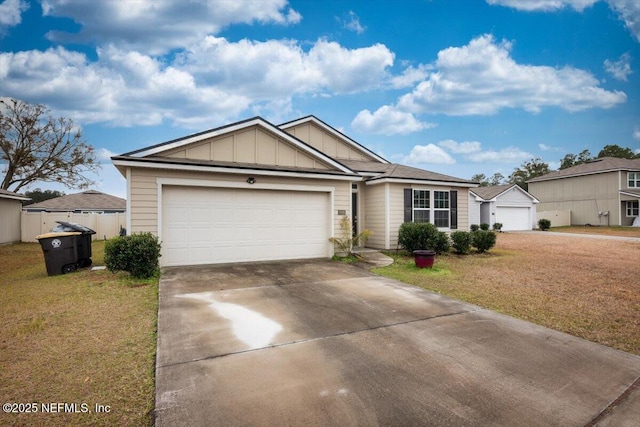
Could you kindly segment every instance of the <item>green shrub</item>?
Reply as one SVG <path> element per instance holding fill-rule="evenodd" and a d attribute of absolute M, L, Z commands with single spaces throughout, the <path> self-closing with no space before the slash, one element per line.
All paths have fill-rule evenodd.
<path fill-rule="evenodd" d="M 495 246 L 496 240 L 496 233 L 492 231 L 484 230 L 479 230 L 472 233 L 472 245 L 476 248 L 478 253 L 483 253 Z"/>
<path fill-rule="evenodd" d="M 487 223 L 484 223 L 480 224 L 480 229 L 484 231 L 488 231 L 490 227 L 491 226 Z"/>
<path fill-rule="evenodd" d="M 140 233 L 126 236 L 113 238 L 105 242 L 105 247 L 104 260 L 108 269 L 113 272 L 122 271 L 126 271 L 136 278 L 148 278 L 156 274 L 159 268 L 159 261 L 161 247 L 157 237 L 149 233 Z"/>
<path fill-rule="evenodd" d="M 470 232 L 462 231 L 456 231 L 452 232 L 450 236 L 454 250 L 457 254 L 468 254 L 470 251 L 472 240 L 472 235 Z"/>
<path fill-rule="evenodd" d="M 448 237 L 445 232 L 439 231 L 436 226 L 430 223 L 422 223 L 406 222 L 400 226 L 398 234 L 398 243 L 406 250 L 411 253 L 415 250 L 433 250 L 439 253 L 448 252 L 450 243 Z"/>
<path fill-rule="evenodd" d="M 480 228 L 481 227 L 477 224 L 472 224 L 470 227 L 470 231 L 475 232 L 473 231 L 478 231 Z"/>
<path fill-rule="evenodd" d="M 544 231 L 548 230 L 551 226 L 551 221 L 543 218 L 543 219 L 538 220 L 538 228 L 543 231 Z"/>
<path fill-rule="evenodd" d="M 493 230 L 499 232 L 501 231 L 503 224 L 497 222 L 493 224 Z"/>

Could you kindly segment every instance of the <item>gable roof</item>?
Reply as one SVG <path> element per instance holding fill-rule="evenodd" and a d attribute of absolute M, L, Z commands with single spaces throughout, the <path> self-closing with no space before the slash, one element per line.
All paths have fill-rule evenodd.
<path fill-rule="evenodd" d="M 545 175 L 528 180 L 527 182 L 537 182 L 572 177 L 617 171 L 633 170 L 640 171 L 640 159 L 628 159 L 607 157 L 592 160 L 585 163 L 560 170 L 551 172 Z"/>
<path fill-rule="evenodd" d="M 357 150 L 362 152 L 368 156 L 374 158 L 380 162 L 388 165 L 390 162 L 352 139 L 346 135 L 314 116 L 310 115 L 288 122 L 284 123 L 278 126 L 281 129 L 287 129 L 306 123 L 312 123 L 321 128 L 335 137 L 345 142 L 349 145 Z"/>
<path fill-rule="evenodd" d="M 484 186 L 475 188 L 470 191 L 478 197 L 484 201 L 491 201 L 515 187 L 518 190 L 529 197 L 535 202 L 537 203 L 538 201 L 535 197 L 522 188 L 516 184 L 501 184 L 503 185 L 488 186 Z"/>
<path fill-rule="evenodd" d="M 26 210 L 36 210 L 59 211 L 67 212 L 79 210 L 86 211 L 102 211 L 106 210 L 113 211 L 126 211 L 126 200 L 121 198 L 117 197 L 94 190 L 89 190 L 79 193 L 61 196 L 23 207 Z"/>
<path fill-rule="evenodd" d="M 114 156 L 112 160 L 120 160 L 125 157 L 143 158 L 147 157 L 151 157 L 165 151 L 171 150 L 197 142 L 254 126 L 262 128 L 276 135 L 302 151 L 314 157 L 344 173 L 351 173 L 351 171 L 338 161 L 284 131 L 261 117 L 257 116 L 252 118 L 187 136 L 122 154 L 121 156 Z"/>
<path fill-rule="evenodd" d="M 17 193 L 2 189 L 0 189 L 0 198 L 6 199 L 10 199 L 20 201 L 26 201 L 31 200 L 31 199 L 23 195 Z"/>

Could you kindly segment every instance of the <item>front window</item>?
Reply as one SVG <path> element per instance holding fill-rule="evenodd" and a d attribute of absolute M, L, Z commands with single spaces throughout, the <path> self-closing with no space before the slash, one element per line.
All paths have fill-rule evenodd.
<path fill-rule="evenodd" d="M 629 172 L 628 175 L 628 187 L 631 188 L 640 188 L 640 172 Z"/>
<path fill-rule="evenodd" d="M 635 217 L 639 216 L 639 208 L 640 202 L 638 201 L 627 201 L 626 204 L 626 216 L 629 217 Z"/>
<path fill-rule="evenodd" d="M 430 192 L 427 190 L 414 190 L 413 207 L 413 218 L 414 222 L 430 222 Z"/>
<path fill-rule="evenodd" d="M 449 228 L 449 191 L 434 191 L 434 225 L 440 228 Z"/>
<path fill-rule="evenodd" d="M 443 191 L 419 190 L 415 189 L 413 192 L 413 222 L 430 222 L 440 228 L 448 228 L 450 225 L 450 208 L 449 191 Z"/>

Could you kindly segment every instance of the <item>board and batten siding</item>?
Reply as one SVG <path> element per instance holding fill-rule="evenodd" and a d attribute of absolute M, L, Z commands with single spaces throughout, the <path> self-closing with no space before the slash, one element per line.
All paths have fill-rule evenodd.
<path fill-rule="evenodd" d="M 159 155 L 167 157 L 196 160 L 232 162 L 263 165 L 327 170 L 329 167 L 316 159 L 285 141 L 257 126 L 253 126 L 247 129 L 196 142 L 180 148 L 168 150 Z"/>
<path fill-rule="evenodd" d="M 608 220 L 610 225 L 619 225 L 620 206 L 618 193 L 619 189 L 619 171 L 610 172 L 529 183 L 528 191 L 541 202 L 537 205 L 537 212 L 571 210 L 571 221 L 572 225 L 596 224 L 607 225 L 607 217 L 598 217 L 598 212 L 609 212 Z"/>
<path fill-rule="evenodd" d="M 292 135 L 335 159 L 363 160 L 378 161 L 365 155 L 362 151 L 355 149 L 348 144 L 344 142 L 322 129 L 311 123 L 305 123 L 300 125 L 285 129 L 286 132 Z"/>
<path fill-rule="evenodd" d="M 169 179 L 183 179 L 207 181 L 226 181 L 232 183 L 246 184 L 246 189 L 254 189 L 251 185 L 246 183 L 246 175 L 224 174 L 216 174 L 199 172 L 179 171 L 145 168 L 131 168 L 130 175 L 130 195 L 129 193 L 131 218 L 130 233 L 150 232 L 158 236 L 158 178 Z M 334 187 L 333 211 L 334 221 L 334 235 L 340 236 L 340 221 L 343 216 L 337 214 L 340 209 L 348 214 L 351 209 L 351 182 L 320 179 L 310 179 L 264 176 L 253 174 L 257 182 L 264 184 L 305 186 L 312 187 Z"/>

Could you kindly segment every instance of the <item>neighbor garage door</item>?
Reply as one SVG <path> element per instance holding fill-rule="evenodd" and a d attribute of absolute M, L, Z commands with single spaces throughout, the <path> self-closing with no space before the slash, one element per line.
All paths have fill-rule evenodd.
<path fill-rule="evenodd" d="M 164 186 L 162 193 L 162 264 L 166 266 L 322 257 L 328 257 L 329 222 L 331 214 L 329 207 L 329 193 L 317 192 L 261 190 L 168 186 Z"/>
<path fill-rule="evenodd" d="M 496 207 L 496 221 L 503 224 L 502 231 L 532 230 L 532 226 L 530 216 L 530 207 Z"/>

